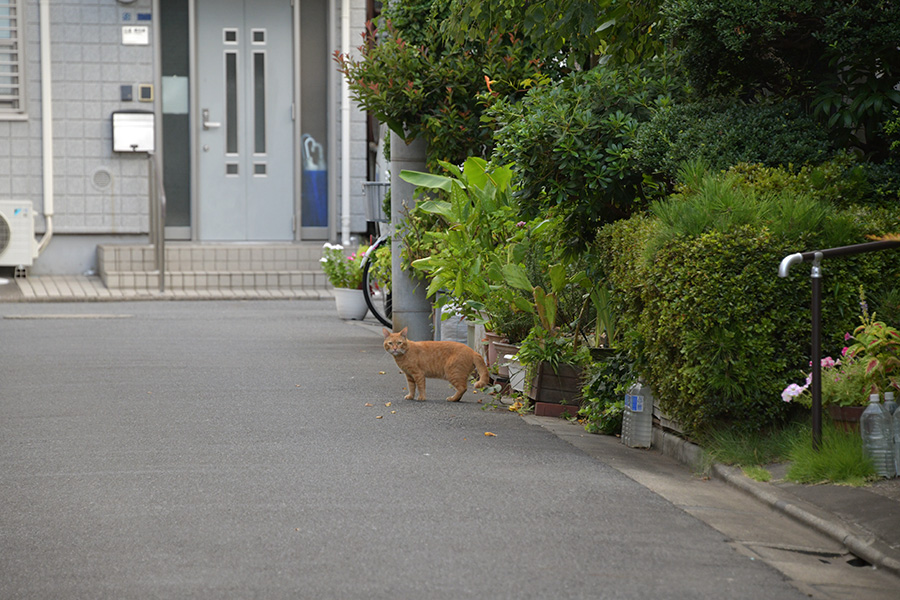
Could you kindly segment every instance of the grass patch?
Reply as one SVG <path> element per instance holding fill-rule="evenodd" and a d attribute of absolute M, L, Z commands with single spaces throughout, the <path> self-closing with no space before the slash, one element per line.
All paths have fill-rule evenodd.
<path fill-rule="evenodd" d="M 823 425 L 823 435 L 821 447 L 817 452 L 812 449 L 812 436 L 810 423 L 795 423 L 765 431 L 750 432 L 733 429 L 724 429 L 701 436 L 700 443 L 704 450 L 705 470 L 713 463 L 740 466 L 747 477 L 759 481 L 771 481 L 772 475 L 764 466 L 775 463 L 790 463 L 784 479 L 803 484 L 834 483 L 844 485 L 861 486 L 875 478 L 874 467 L 863 451 L 861 436 L 857 433 L 846 433 L 827 421 Z"/>
<path fill-rule="evenodd" d="M 799 436 L 803 434 L 804 426 L 800 424 L 791 424 L 762 432 L 750 432 L 731 429 L 710 432 L 701 438 L 701 443 L 708 461 L 729 465 L 738 465 L 744 467 L 760 467 L 767 464 L 783 462 L 788 460 Z"/>
<path fill-rule="evenodd" d="M 747 477 L 756 481 L 763 482 L 769 482 L 772 478 L 772 474 L 765 468 L 758 466 L 750 466 L 748 467 L 743 467 L 742 470 Z"/>
<path fill-rule="evenodd" d="M 875 476 L 874 467 L 863 451 L 860 434 L 844 432 L 827 423 L 823 427 L 822 445 L 818 451 L 812 449 L 811 434 L 808 428 L 805 435 L 798 439 L 790 453 L 791 464 L 786 475 L 786 479 L 798 483 L 810 484 L 821 483 L 832 483 L 855 486 L 862 486 Z"/>

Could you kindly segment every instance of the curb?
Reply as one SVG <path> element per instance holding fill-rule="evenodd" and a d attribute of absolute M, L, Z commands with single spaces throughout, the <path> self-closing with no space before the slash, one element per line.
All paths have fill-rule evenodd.
<path fill-rule="evenodd" d="M 842 523 L 841 519 L 831 513 L 810 505 L 786 492 L 752 481 L 742 474 L 739 469 L 715 463 L 709 469 L 712 476 L 740 490 L 777 511 L 797 521 L 842 544 L 848 551 L 874 565 L 900 577 L 900 561 L 878 547 L 884 544 L 868 533 Z M 653 435 L 653 446 L 659 451 L 696 471 L 703 471 L 703 452 L 701 448 L 674 435 L 654 428 Z"/>

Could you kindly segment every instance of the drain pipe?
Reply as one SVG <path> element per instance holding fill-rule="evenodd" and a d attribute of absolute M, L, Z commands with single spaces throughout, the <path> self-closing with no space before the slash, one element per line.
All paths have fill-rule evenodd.
<path fill-rule="evenodd" d="M 40 0 L 39 14 L 40 22 L 41 113 L 42 137 L 42 170 L 43 212 L 45 219 L 45 232 L 34 251 L 34 259 L 45 250 L 53 236 L 54 194 L 52 93 L 51 64 L 50 18 L 49 0 Z"/>
<path fill-rule="evenodd" d="M 349 246 L 350 242 L 350 142 L 350 98 L 349 83 L 346 77 L 341 76 L 341 96 L 342 108 L 341 131 L 341 243 L 345 246 Z M 341 51 L 345 56 L 349 56 L 350 50 L 350 0 L 343 0 L 341 4 Z"/>

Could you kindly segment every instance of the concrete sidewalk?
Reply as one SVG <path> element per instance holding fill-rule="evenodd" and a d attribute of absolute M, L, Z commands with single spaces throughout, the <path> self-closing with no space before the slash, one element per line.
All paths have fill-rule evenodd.
<path fill-rule="evenodd" d="M 738 489 L 775 510 L 843 545 L 849 552 L 876 567 L 900 577 L 900 478 L 878 481 L 863 487 L 842 486 L 833 484 L 803 485 L 787 482 L 784 477 L 789 465 L 775 465 L 770 467 L 773 477 L 771 482 L 762 483 L 749 478 L 737 467 L 714 464 L 710 469 L 709 475 Z M 528 418 L 588 453 L 609 460 L 610 452 L 633 451 L 620 443 L 610 443 L 611 437 L 587 435 L 579 424 L 557 419 L 529 416 Z M 699 472 L 704 468 L 701 448 L 669 433 L 654 428 L 652 449 L 677 460 L 695 472 Z"/>

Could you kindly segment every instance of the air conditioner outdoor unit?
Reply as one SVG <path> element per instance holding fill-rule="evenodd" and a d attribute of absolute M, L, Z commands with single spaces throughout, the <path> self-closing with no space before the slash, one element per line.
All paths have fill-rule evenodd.
<path fill-rule="evenodd" d="M 33 262 L 35 246 L 34 231 L 34 219 L 31 201 L 0 200 L 0 266 L 31 266 Z"/>

